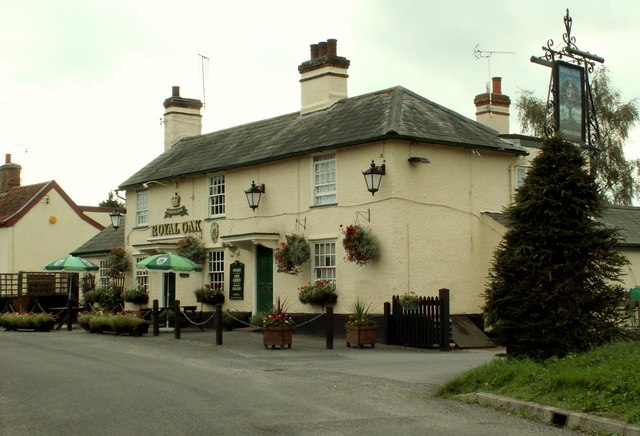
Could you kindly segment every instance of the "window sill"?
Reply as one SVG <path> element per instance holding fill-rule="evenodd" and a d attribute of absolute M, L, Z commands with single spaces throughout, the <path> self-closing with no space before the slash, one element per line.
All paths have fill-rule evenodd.
<path fill-rule="evenodd" d="M 308 207 L 311 209 L 318 208 L 322 208 L 334 206 L 337 206 L 338 204 L 336 201 L 335 203 L 331 203 L 319 205 L 312 205 Z"/>

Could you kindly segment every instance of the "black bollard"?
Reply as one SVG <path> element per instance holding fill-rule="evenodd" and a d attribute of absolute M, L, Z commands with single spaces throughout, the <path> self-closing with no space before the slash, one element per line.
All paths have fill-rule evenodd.
<path fill-rule="evenodd" d="M 71 298 L 68 299 L 67 308 L 67 329 L 68 331 L 72 331 L 72 302 Z"/>
<path fill-rule="evenodd" d="M 329 305 L 326 309 L 326 349 L 330 350 L 334 348 L 333 346 L 334 338 L 334 332 L 333 307 Z"/>
<path fill-rule="evenodd" d="M 222 304 L 218 303 L 217 305 L 216 303 L 215 314 L 216 336 L 216 345 L 222 345 L 223 343 L 223 337 L 222 314 Z"/>
<path fill-rule="evenodd" d="M 152 305 L 152 311 L 151 315 L 153 331 L 153 336 L 159 336 L 159 301 L 156 299 L 154 299 Z"/>
<path fill-rule="evenodd" d="M 181 327 L 180 306 L 180 300 L 175 300 L 174 303 L 175 320 L 174 322 L 175 326 L 174 331 L 175 339 L 180 339 L 181 337 Z"/>

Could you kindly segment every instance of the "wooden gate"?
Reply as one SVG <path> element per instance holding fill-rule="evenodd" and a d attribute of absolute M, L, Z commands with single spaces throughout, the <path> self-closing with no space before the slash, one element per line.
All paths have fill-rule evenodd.
<path fill-rule="evenodd" d="M 444 351 L 449 349 L 451 338 L 449 295 L 449 289 L 440 289 L 438 297 L 420 297 L 418 307 L 414 309 L 407 309 L 402 306 L 398 295 L 393 295 L 391 303 L 385 303 L 384 313 L 385 323 L 385 343 L 390 344 L 395 344 L 420 347 L 439 348 Z"/>

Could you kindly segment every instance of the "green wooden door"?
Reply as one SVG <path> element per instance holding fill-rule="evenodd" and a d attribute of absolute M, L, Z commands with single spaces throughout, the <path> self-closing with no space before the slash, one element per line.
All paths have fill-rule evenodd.
<path fill-rule="evenodd" d="M 257 287 L 256 308 L 259 313 L 266 308 L 270 307 L 273 303 L 273 250 L 262 246 L 258 245 L 256 255 L 257 281 Z"/>
<path fill-rule="evenodd" d="M 175 273 L 171 272 L 168 273 L 164 273 L 164 277 L 163 284 L 164 287 L 163 292 L 163 303 L 164 307 L 169 307 L 174 305 L 175 299 L 175 288 L 176 280 Z"/>

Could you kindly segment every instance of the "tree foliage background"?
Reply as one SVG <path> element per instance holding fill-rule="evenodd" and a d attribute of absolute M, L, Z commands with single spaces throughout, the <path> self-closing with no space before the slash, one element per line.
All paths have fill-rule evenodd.
<path fill-rule="evenodd" d="M 100 207 L 113 208 L 122 211 L 125 209 L 125 204 L 117 199 L 117 197 L 115 196 L 113 191 L 110 191 L 106 200 L 101 201 L 98 205 Z"/>
<path fill-rule="evenodd" d="M 514 203 L 505 210 L 509 223 L 509 228 L 495 253 L 485 294 L 484 310 L 487 322 L 498 342 L 506 346 L 508 354 L 542 359 L 587 349 L 619 337 L 622 332 L 619 326 L 624 316 L 618 309 L 618 305 L 625 295 L 619 279 L 622 267 L 627 263 L 627 259 L 615 250 L 618 239 L 617 230 L 606 227 L 598 221 L 605 203 L 593 177 L 585 169 L 586 159 L 578 148 L 556 136 L 544 141 L 539 155 L 535 158 L 522 187 L 517 191 Z"/>
<path fill-rule="evenodd" d="M 627 102 L 623 102 L 620 92 L 612 86 L 607 70 L 603 66 L 591 76 L 591 84 L 595 108 L 600 130 L 600 142 L 598 146 L 598 151 L 592 158 L 591 166 L 595 172 L 595 178 L 598 185 L 608 202 L 621 205 L 631 205 L 634 199 L 640 199 L 640 182 L 638 177 L 640 168 L 640 160 L 627 160 L 624 154 L 624 146 L 629 136 L 630 131 L 640 119 L 637 99 L 633 99 Z M 525 90 L 516 101 L 521 127 L 524 133 L 541 138 L 544 137 L 544 130 L 546 102 L 534 96 L 532 92 Z"/>

